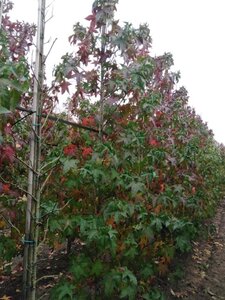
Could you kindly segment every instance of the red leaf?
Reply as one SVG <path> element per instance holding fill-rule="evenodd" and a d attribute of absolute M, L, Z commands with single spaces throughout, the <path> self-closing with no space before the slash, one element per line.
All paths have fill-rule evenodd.
<path fill-rule="evenodd" d="M 4 132 L 6 135 L 10 135 L 12 132 L 12 127 L 10 123 L 6 123 L 8 124 L 4 127 Z"/>
<path fill-rule="evenodd" d="M 158 117 L 158 118 L 162 116 L 163 114 L 164 113 L 158 110 L 157 112 L 156 110 L 156 117 Z"/>
<path fill-rule="evenodd" d="M 15 220 L 17 215 L 16 212 L 17 211 L 10 210 L 9 212 L 8 210 L 8 215 L 11 220 Z"/>
<path fill-rule="evenodd" d="M 161 184 L 160 185 L 160 190 L 158 191 L 163 192 L 165 191 L 165 184 L 163 183 Z"/>
<path fill-rule="evenodd" d="M 73 144 L 71 144 L 69 145 L 65 147 L 64 146 L 63 152 L 64 150 L 64 155 L 68 156 L 72 156 L 75 155 L 77 148 L 77 146 Z"/>
<path fill-rule="evenodd" d="M 94 15 L 90 15 L 85 18 L 85 19 L 89 21 L 95 20 L 95 16 Z"/>
<path fill-rule="evenodd" d="M 82 121 L 82 125 L 87 126 L 94 126 L 95 124 L 95 120 L 93 116 L 91 116 L 89 117 L 83 118 Z"/>
<path fill-rule="evenodd" d="M 8 184 L 2 184 L 2 192 L 6 194 L 10 191 L 10 185 Z"/>
<path fill-rule="evenodd" d="M 192 187 L 192 194 L 195 194 L 196 192 L 196 188 L 194 187 Z"/>
<path fill-rule="evenodd" d="M 6 146 L 4 147 L 3 148 L 3 156 L 4 158 L 9 160 L 11 164 L 15 159 L 15 153 L 14 149 L 10 146 Z"/>
<path fill-rule="evenodd" d="M 83 44 L 81 44 L 79 50 L 78 49 L 78 53 L 80 56 L 80 60 L 83 64 L 87 65 L 88 64 L 89 52 L 89 45 Z"/>
<path fill-rule="evenodd" d="M 66 92 L 70 93 L 69 92 L 69 88 L 68 88 L 71 84 L 70 83 L 66 81 L 62 81 L 62 83 L 60 85 L 61 89 L 61 93 L 64 94 Z"/>
<path fill-rule="evenodd" d="M 153 139 L 150 139 L 149 141 L 149 145 L 154 146 L 158 146 L 158 144 L 157 140 Z"/>
<path fill-rule="evenodd" d="M 91 147 L 86 147 L 84 148 L 83 149 L 82 154 L 83 158 L 87 158 L 88 156 L 92 154 L 93 150 Z"/>

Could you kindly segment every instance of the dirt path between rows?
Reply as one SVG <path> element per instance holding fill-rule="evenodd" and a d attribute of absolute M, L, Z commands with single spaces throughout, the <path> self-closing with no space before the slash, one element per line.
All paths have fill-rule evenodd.
<path fill-rule="evenodd" d="M 215 229 L 215 231 L 212 237 L 208 239 L 203 239 L 200 241 L 194 243 L 193 251 L 192 253 L 183 264 L 183 269 L 185 274 L 184 277 L 170 288 L 166 300 L 178 299 L 199 300 L 220 300 L 225 299 L 225 200 L 220 203 L 215 216 L 212 220 L 210 226 Z"/>

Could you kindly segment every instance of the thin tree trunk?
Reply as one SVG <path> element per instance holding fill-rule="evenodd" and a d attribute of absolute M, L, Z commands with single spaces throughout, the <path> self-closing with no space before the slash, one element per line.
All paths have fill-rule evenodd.
<path fill-rule="evenodd" d="M 36 51 L 35 72 L 33 96 L 33 105 L 32 109 L 34 112 L 32 116 L 32 129 L 30 137 L 31 138 L 30 145 L 30 167 L 28 177 L 28 191 L 26 215 L 25 239 L 24 242 L 24 265 L 23 284 L 24 300 L 35 300 L 36 296 L 37 262 L 37 251 L 39 231 L 39 226 L 40 194 L 40 166 L 41 144 L 41 119 L 42 105 L 41 96 L 44 72 L 43 68 L 44 56 L 43 58 L 44 44 L 45 14 L 45 0 L 39 0 L 38 11 L 37 40 Z"/>
<path fill-rule="evenodd" d="M 99 132 L 99 136 L 101 140 L 103 136 L 104 115 L 104 88 L 105 66 L 104 67 L 105 61 L 105 39 L 106 29 L 106 25 L 104 25 L 102 26 L 101 35 L 101 51 L 102 59 L 101 57 L 100 75 L 100 113 Z"/>

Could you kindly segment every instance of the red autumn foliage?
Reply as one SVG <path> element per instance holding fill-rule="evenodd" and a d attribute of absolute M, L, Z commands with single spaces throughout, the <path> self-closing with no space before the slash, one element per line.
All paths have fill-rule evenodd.
<path fill-rule="evenodd" d="M 4 132 L 7 136 L 8 135 L 12 134 L 12 125 L 9 123 L 7 123 L 4 128 Z"/>
<path fill-rule="evenodd" d="M 162 116 L 163 114 L 163 112 L 158 110 L 157 110 L 155 114 L 156 114 L 156 118 L 157 116 L 158 118 Z"/>
<path fill-rule="evenodd" d="M 149 141 L 149 145 L 154 146 L 158 146 L 158 141 L 155 139 L 150 139 Z"/>
<path fill-rule="evenodd" d="M 61 89 L 61 93 L 64 94 L 65 92 L 69 93 L 69 86 L 72 84 L 68 82 L 64 80 L 63 80 L 60 85 Z"/>
<path fill-rule="evenodd" d="M 91 15 L 90 15 L 85 18 L 86 20 L 90 21 L 89 33 L 90 31 L 91 33 L 94 32 L 98 32 L 95 30 L 96 24 L 96 16 L 97 15 L 93 14 Z"/>
<path fill-rule="evenodd" d="M 77 148 L 77 146 L 73 144 L 71 144 L 63 148 L 64 155 L 69 156 L 74 156 L 76 152 Z"/>
<path fill-rule="evenodd" d="M 90 117 L 86 117 L 82 119 L 82 125 L 87 126 L 95 126 L 95 120 L 93 116 L 88 116 Z"/>
<path fill-rule="evenodd" d="M 8 184 L 0 184 L 0 193 L 7 194 L 9 193 L 10 189 L 10 185 Z"/>
<path fill-rule="evenodd" d="M 13 163 L 15 159 L 15 152 L 13 148 L 11 146 L 7 145 L 3 147 L 2 150 L 2 158 L 9 161 L 11 163 Z"/>
<path fill-rule="evenodd" d="M 83 148 L 82 154 L 83 158 L 86 158 L 93 153 L 93 149 L 90 147 L 87 147 Z"/>

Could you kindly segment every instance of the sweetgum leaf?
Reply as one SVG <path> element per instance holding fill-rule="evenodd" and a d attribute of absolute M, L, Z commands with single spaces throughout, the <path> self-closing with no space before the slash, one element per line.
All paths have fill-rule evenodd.
<path fill-rule="evenodd" d="M 100 260 L 96 260 L 93 265 L 92 268 L 91 273 L 94 275 L 99 276 L 102 272 L 104 268 L 104 267 L 101 261 Z"/>
<path fill-rule="evenodd" d="M 54 288 L 51 294 L 51 298 L 49 299 L 68 300 L 72 300 L 73 298 L 73 294 L 74 286 L 68 282 L 65 281 L 61 283 L 55 288 Z"/>
<path fill-rule="evenodd" d="M 64 94 L 65 92 L 69 93 L 69 86 L 72 84 L 66 81 L 62 81 L 60 85 L 61 89 L 61 93 Z"/>
<path fill-rule="evenodd" d="M 122 299 L 125 298 L 131 300 L 135 300 L 136 298 L 136 288 L 133 286 L 127 286 L 123 288 L 122 289 L 122 290 L 120 294 L 120 298 Z"/>
<path fill-rule="evenodd" d="M 3 155 L 5 159 L 7 159 L 12 163 L 15 159 L 15 152 L 13 148 L 10 146 L 8 145 L 4 147 L 3 150 Z"/>
<path fill-rule="evenodd" d="M 6 108 L 2 106 L 0 106 L 0 114 L 7 114 L 12 112 Z"/>
<path fill-rule="evenodd" d="M 132 188 L 131 189 L 131 193 L 132 197 L 136 196 L 138 192 L 144 192 L 145 188 L 145 186 L 142 182 L 138 182 L 132 181 L 128 187 Z"/>

